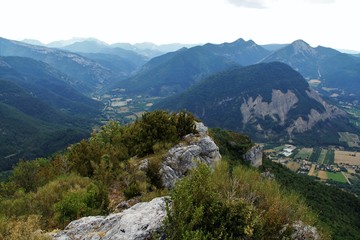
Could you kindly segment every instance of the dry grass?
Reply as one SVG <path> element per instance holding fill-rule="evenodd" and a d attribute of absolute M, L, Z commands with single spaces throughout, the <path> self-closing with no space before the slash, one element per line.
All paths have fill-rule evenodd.
<path fill-rule="evenodd" d="M 317 177 L 318 177 L 323 180 L 327 180 L 328 179 L 326 171 L 324 171 L 320 170 L 317 175 Z"/>
<path fill-rule="evenodd" d="M 342 163 L 352 165 L 360 165 L 360 153 L 347 151 L 337 151 L 339 150 L 335 151 L 335 163 Z"/>
<path fill-rule="evenodd" d="M 310 176 L 314 176 L 315 170 L 315 166 L 316 165 L 312 164 L 308 174 Z"/>
<path fill-rule="evenodd" d="M 291 170 L 295 172 L 300 168 L 300 164 L 296 162 L 292 161 L 290 161 L 287 163 L 287 167 Z"/>

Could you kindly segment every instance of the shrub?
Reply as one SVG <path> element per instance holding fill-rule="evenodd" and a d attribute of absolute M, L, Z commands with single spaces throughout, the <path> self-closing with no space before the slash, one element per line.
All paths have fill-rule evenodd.
<path fill-rule="evenodd" d="M 21 218 L 14 220 L 2 218 L 0 220 L 0 239 L 7 240 L 51 240 L 51 237 L 47 235 L 42 233 L 40 229 L 40 217 L 36 215 L 29 215 L 31 216 Z"/>
<path fill-rule="evenodd" d="M 290 231 L 281 232 L 285 225 L 300 220 L 310 225 L 315 223 L 315 217 L 303 203 L 299 196 L 281 191 L 279 186 L 276 182 L 262 179 L 258 171 L 236 166 L 230 174 L 228 164 L 221 162 L 213 172 L 207 167 L 201 164 L 187 177 L 178 183 L 170 193 L 172 209 L 167 211 L 167 217 L 165 221 L 165 234 L 168 239 L 276 239 L 289 237 Z"/>

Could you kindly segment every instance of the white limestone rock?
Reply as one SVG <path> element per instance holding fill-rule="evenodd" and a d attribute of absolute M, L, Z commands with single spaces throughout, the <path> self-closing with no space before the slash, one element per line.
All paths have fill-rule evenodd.
<path fill-rule="evenodd" d="M 62 231 L 52 236 L 55 240 L 96 240 L 100 239 L 105 240 L 134 240 L 147 239 L 155 232 L 159 231 L 166 216 L 166 208 L 165 197 L 159 197 L 161 198 L 156 198 L 149 202 L 145 202 L 139 203 L 121 213 L 111 214 L 107 216 L 97 216 L 85 217 L 72 222 Z"/>
<path fill-rule="evenodd" d="M 184 137 L 185 142 L 177 145 L 169 150 L 168 154 L 164 157 L 164 161 L 160 170 L 160 173 L 162 177 L 162 181 L 164 186 L 169 189 L 173 187 L 176 181 L 184 177 L 189 170 L 197 166 L 197 162 L 205 163 L 210 166 L 214 166 L 217 161 L 219 161 L 221 157 L 218 146 L 215 143 L 208 135 L 208 128 L 201 123 L 196 122 L 196 129 L 198 132 L 198 134 L 190 134 Z"/>

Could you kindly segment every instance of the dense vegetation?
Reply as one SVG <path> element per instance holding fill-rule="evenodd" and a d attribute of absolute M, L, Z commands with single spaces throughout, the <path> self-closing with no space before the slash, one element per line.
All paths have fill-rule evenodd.
<path fill-rule="evenodd" d="M 144 199 L 153 197 L 162 193 L 163 189 L 159 180 L 158 171 L 163 151 L 172 146 L 186 134 L 195 132 L 194 123 L 194 118 L 191 114 L 184 112 L 170 114 L 162 110 L 149 113 L 145 113 L 142 118 L 130 125 L 121 126 L 116 122 L 110 122 L 97 131 L 94 131 L 91 137 L 69 147 L 62 153 L 56 155 L 50 159 L 41 158 L 30 161 L 22 161 L 15 166 L 9 181 L 0 183 L 0 237 L 11 236 L 11 227 L 19 223 L 19 221 L 26 222 L 31 218 L 37 218 L 38 227 L 48 230 L 55 228 L 63 228 L 69 222 L 82 216 L 104 214 L 108 212 L 111 206 L 108 195 L 113 191 L 117 193 L 119 199 L 124 199 L 142 195 Z M 142 156 L 147 156 L 150 162 L 146 171 L 139 171 Z"/>
<path fill-rule="evenodd" d="M 223 161 L 212 171 L 208 167 L 201 165 L 188 176 L 180 182 L 170 194 L 172 201 L 172 210 L 168 210 L 168 216 L 165 223 L 166 239 L 288 239 L 292 233 L 291 227 L 283 228 L 287 224 L 298 221 L 315 226 L 316 218 L 306 206 L 299 194 L 283 191 L 278 183 L 269 179 L 263 178 L 257 170 L 239 166 L 234 167 L 230 173 L 227 163 Z M 321 239 L 326 239 L 327 235 L 323 235 Z"/>
<path fill-rule="evenodd" d="M 275 174 L 276 179 L 285 189 L 294 191 L 300 194 L 304 197 L 306 202 L 312 210 L 316 212 L 323 225 L 331 234 L 334 239 L 344 240 L 349 239 L 360 239 L 360 201 L 358 197 L 350 193 L 333 186 L 328 186 L 322 183 L 316 182 L 314 178 L 306 175 L 297 174 L 292 172 L 288 169 L 278 164 L 269 161 L 265 161 L 263 167 L 264 170 L 269 170 Z"/>
<path fill-rule="evenodd" d="M 239 164 L 248 165 L 248 162 L 243 161 L 242 157 L 244 153 L 246 153 L 254 144 L 248 136 L 232 131 L 218 128 L 210 129 L 210 134 L 216 143 L 219 148 L 220 153 L 227 158 L 227 162 L 229 163 L 230 168 Z"/>

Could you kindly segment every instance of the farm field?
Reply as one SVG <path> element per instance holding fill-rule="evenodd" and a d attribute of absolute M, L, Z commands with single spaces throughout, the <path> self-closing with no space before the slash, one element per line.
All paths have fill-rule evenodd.
<path fill-rule="evenodd" d="M 328 149 L 330 150 L 327 150 L 325 158 L 323 162 L 323 164 L 334 164 L 335 151 L 332 149 Z"/>
<path fill-rule="evenodd" d="M 330 172 L 326 172 L 327 178 L 335 181 L 343 183 L 347 183 L 348 182 L 346 178 L 343 174 L 342 172 L 335 172 L 337 173 Z"/>
<path fill-rule="evenodd" d="M 311 155 L 309 159 L 309 161 L 314 163 L 318 162 L 318 160 L 320 156 L 322 149 L 318 147 L 315 148 L 314 147 Z"/>
<path fill-rule="evenodd" d="M 335 163 L 342 163 L 351 165 L 355 165 L 360 166 L 360 153 L 347 151 L 335 151 Z"/>
<path fill-rule="evenodd" d="M 338 132 L 338 133 L 340 136 L 339 141 L 342 141 L 347 143 L 349 147 L 360 147 L 359 142 L 360 144 L 359 136 L 355 134 L 347 132 Z"/>
<path fill-rule="evenodd" d="M 322 170 L 320 170 L 319 172 L 318 170 L 317 177 L 318 177 L 323 180 L 327 180 L 328 178 L 327 172 Z"/>
<path fill-rule="evenodd" d="M 310 176 L 314 176 L 315 174 L 315 166 L 316 165 L 312 164 L 308 174 Z"/>
<path fill-rule="evenodd" d="M 313 149 L 311 148 L 302 148 L 295 156 L 294 158 L 297 159 L 309 159 L 313 151 Z"/>
<path fill-rule="evenodd" d="M 289 169 L 295 172 L 300 168 L 300 163 L 295 162 L 291 161 L 289 161 L 286 165 Z"/>
<path fill-rule="evenodd" d="M 319 164 L 323 164 L 328 150 L 326 149 L 321 149 L 320 155 L 319 156 L 317 160 L 317 161 Z"/>

